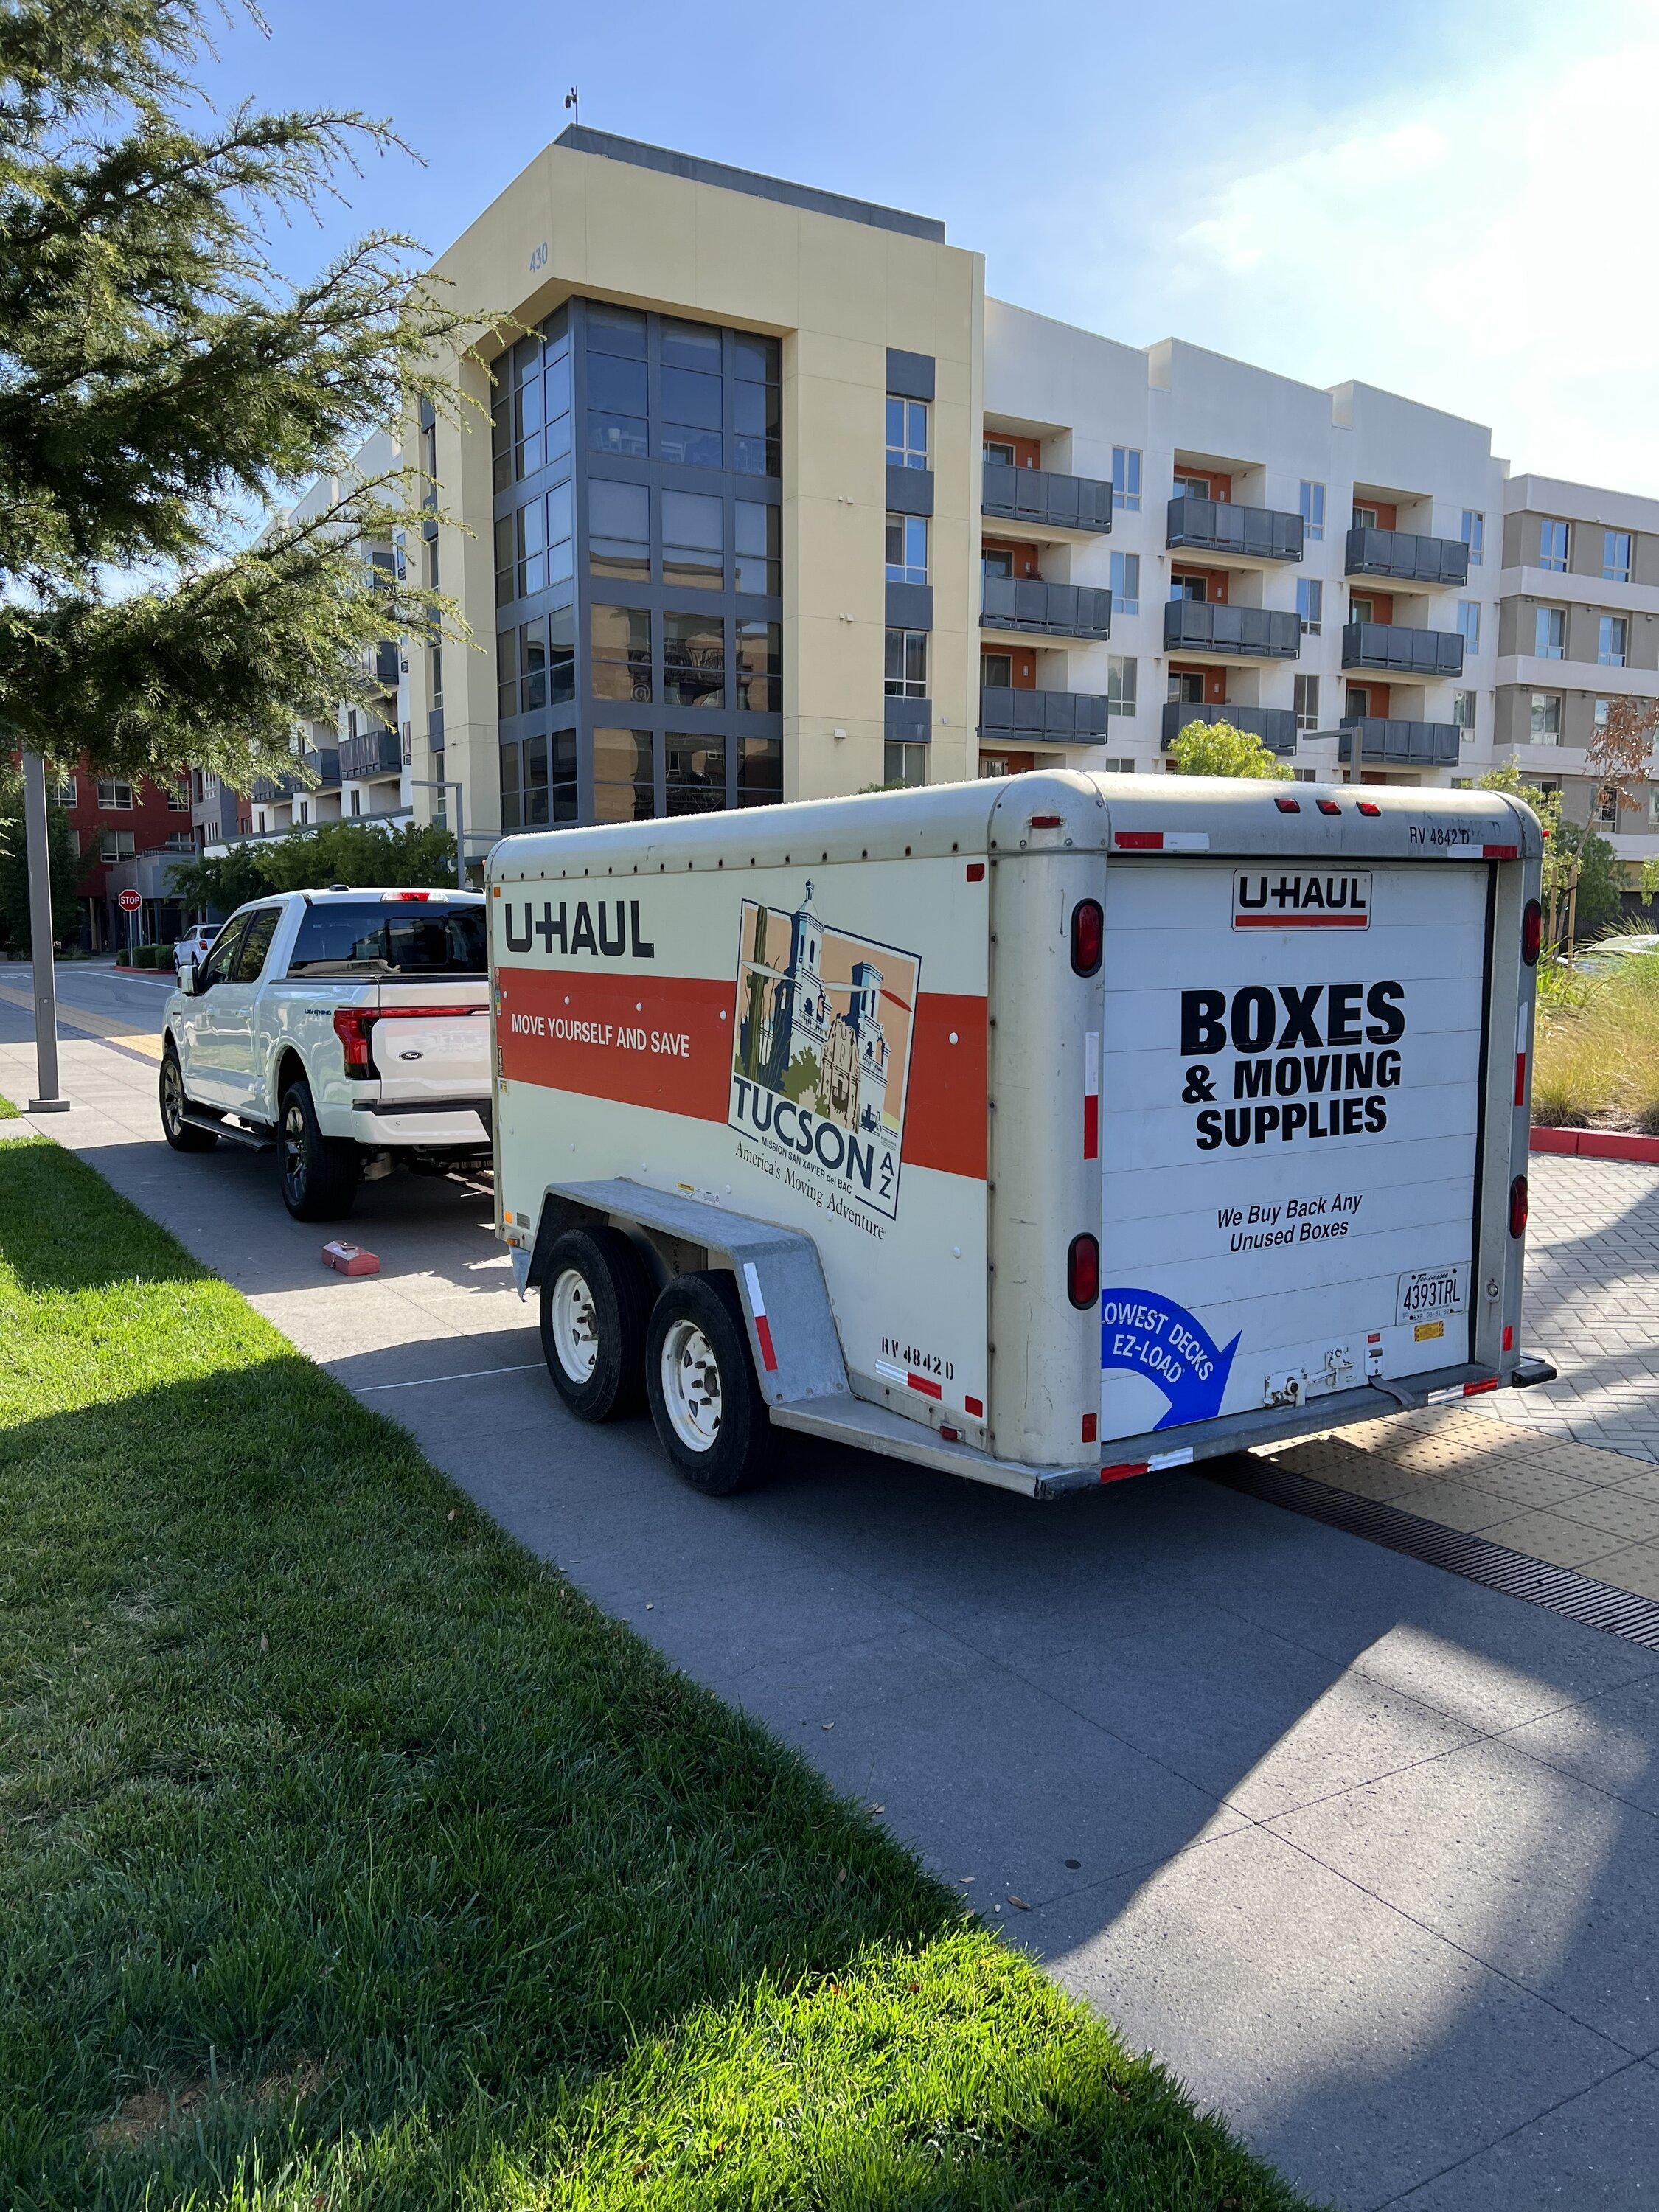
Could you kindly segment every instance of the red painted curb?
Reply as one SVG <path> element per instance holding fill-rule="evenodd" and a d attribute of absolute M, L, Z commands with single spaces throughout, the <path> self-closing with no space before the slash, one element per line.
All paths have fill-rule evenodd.
<path fill-rule="evenodd" d="M 1659 1136 L 1586 1129 L 1535 1127 L 1531 1130 L 1530 1150 L 1539 1152 L 1659 1164 Z"/>

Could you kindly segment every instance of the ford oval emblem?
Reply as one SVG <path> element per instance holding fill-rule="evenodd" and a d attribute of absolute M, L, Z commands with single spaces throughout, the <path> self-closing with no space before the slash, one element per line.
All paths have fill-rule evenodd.
<path fill-rule="evenodd" d="M 402 1060 L 407 1061 L 417 1060 L 422 1057 L 422 1052 L 417 1049 L 411 1049 L 402 1052 L 399 1056 Z"/>

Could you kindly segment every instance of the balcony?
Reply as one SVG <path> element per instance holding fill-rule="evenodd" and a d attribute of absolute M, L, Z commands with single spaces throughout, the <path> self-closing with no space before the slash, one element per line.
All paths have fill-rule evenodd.
<path fill-rule="evenodd" d="M 1455 723 L 1364 717 L 1344 724 L 1338 732 L 1340 761 L 1358 767 L 1445 767 L 1459 760 L 1462 732 Z"/>
<path fill-rule="evenodd" d="M 1108 702 L 1104 695 L 996 686 L 981 686 L 979 735 L 983 741 L 1000 743 L 1090 744 L 1098 742 L 1108 732 Z"/>
<path fill-rule="evenodd" d="M 1359 620 L 1343 627 L 1341 665 L 1344 670 L 1370 670 L 1399 678 L 1413 677 L 1433 679 L 1457 677 L 1462 673 L 1464 641 L 1462 634 Z"/>
<path fill-rule="evenodd" d="M 1355 526 L 1346 532 L 1345 574 L 1430 586 L 1461 586 L 1468 581 L 1468 548 L 1463 542 L 1367 526 Z"/>
<path fill-rule="evenodd" d="M 1164 609 L 1164 641 L 1166 651 L 1212 653 L 1236 659 L 1296 659 L 1300 653 L 1301 623 L 1296 612 L 1186 599 L 1171 599 Z"/>
<path fill-rule="evenodd" d="M 1191 722 L 1224 722 L 1243 732 L 1257 736 L 1269 751 L 1280 756 L 1294 753 L 1298 741 L 1295 710 L 1255 708 L 1228 703 L 1213 704 L 1170 700 L 1163 708 L 1162 748 L 1167 750 L 1181 731 Z"/>
<path fill-rule="evenodd" d="M 374 681 L 382 688 L 396 690 L 401 669 L 399 649 L 396 642 L 382 641 L 374 648 L 369 663 L 369 672 Z"/>
<path fill-rule="evenodd" d="M 345 781 L 355 781 L 399 773 L 403 763 L 401 741 L 396 730 L 380 727 L 343 740 L 339 751 L 340 776 Z"/>
<path fill-rule="evenodd" d="M 341 753 L 338 748 L 307 749 L 303 757 L 307 768 L 316 776 L 318 787 L 323 788 L 338 788 L 341 780 Z"/>
<path fill-rule="evenodd" d="M 1167 507 L 1166 546 L 1170 550 L 1192 550 L 1254 562 L 1299 562 L 1304 557 L 1304 521 L 1301 514 L 1184 495 L 1170 499 Z"/>
<path fill-rule="evenodd" d="M 987 461 L 983 466 L 981 508 L 984 516 L 1013 523 L 1040 535 L 1048 531 L 1091 535 L 1109 532 L 1112 527 L 1113 495 L 1110 483 L 1061 473 Z"/>
<path fill-rule="evenodd" d="M 278 776 L 259 776 L 254 780 L 250 794 L 252 800 L 263 804 L 285 803 L 291 799 L 295 788 L 295 780 L 292 775 L 284 775 Z"/>
<path fill-rule="evenodd" d="M 988 576 L 983 580 L 981 626 L 988 630 L 1094 641 L 1109 637 L 1112 594 L 1107 590 L 1027 579 Z"/>

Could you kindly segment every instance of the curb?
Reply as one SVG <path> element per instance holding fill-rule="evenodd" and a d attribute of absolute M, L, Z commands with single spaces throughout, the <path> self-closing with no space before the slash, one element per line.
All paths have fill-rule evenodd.
<path fill-rule="evenodd" d="M 1531 1130 L 1530 1150 L 1537 1152 L 1648 1163 L 1659 1163 L 1659 1136 L 1593 1130 L 1534 1126 Z"/>
<path fill-rule="evenodd" d="M 170 977 L 167 970 L 128 966 L 118 963 L 114 964 L 112 972 L 117 975 L 160 981 L 172 981 L 176 988 L 176 975 Z"/>

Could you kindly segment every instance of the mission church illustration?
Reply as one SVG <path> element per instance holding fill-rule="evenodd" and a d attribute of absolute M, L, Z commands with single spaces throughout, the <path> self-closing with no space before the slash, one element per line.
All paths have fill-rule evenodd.
<path fill-rule="evenodd" d="M 742 915 L 735 1073 L 858 1133 L 896 1143 L 902 1127 L 904 1085 L 918 963 L 915 957 L 825 927 L 814 908 L 814 884 L 808 879 L 802 903 L 792 912 L 744 900 Z"/>

